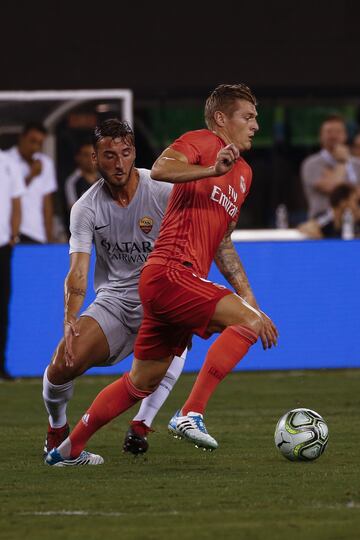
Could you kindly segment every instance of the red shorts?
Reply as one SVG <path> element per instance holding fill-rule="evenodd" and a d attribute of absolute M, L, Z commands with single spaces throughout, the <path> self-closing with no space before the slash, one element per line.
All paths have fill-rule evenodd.
<path fill-rule="evenodd" d="M 156 360 L 172 355 L 181 355 L 187 346 L 192 335 L 195 334 L 206 339 L 210 337 L 207 328 L 219 300 L 232 292 L 225 287 L 211 282 L 199 277 L 193 273 L 191 268 L 183 266 L 179 263 L 172 267 L 155 264 L 146 265 L 142 271 L 139 283 L 139 293 L 143 305 L 144 315 L 136 340 L 134 350 L 135 357 L 142 360 Z"/>

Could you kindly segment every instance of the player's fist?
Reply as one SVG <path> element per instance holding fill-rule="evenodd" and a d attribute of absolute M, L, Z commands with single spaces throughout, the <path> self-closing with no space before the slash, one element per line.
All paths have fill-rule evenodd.
<path fill-rule="evenodd" d="M 340 163 L 344 163 L 348 161 L 350 157 L 350 150 L 348 146 L 341 144 L 337 144 L 333 150 L 333 155 L 334 159 Z"/>
<path fill-rule="evenodd" d="M 229 144 L 218 152 L 216 160 L 214 167 L 215 171 L 215 176 L 220 176 L 225 174 L 231 170 L 235 162 L 239 159 L 240 155 L 239 149 L 233 144 Z"/>
<path fill-rule="evenodd" d="M 75 358 L 73 349 L 74 339 L 79 336 L 79 332 L 75 321 L 65 320 L 64 323 L 64 330 L 65 352 L 65 365 L 72 367 L 74 364 L 74 360 Z"/>
<path fill-rule="evenodd" d="M 35 159 L 31 164 L 30 169 L 30 176 L 33 178 L 41 174 L 42 170 L 42 163 L 39 159 Z"/>

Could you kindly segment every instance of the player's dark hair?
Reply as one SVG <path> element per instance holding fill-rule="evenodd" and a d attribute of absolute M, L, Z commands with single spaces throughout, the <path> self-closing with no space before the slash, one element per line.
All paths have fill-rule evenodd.
<path fill-rule="evenodd" d="M 245 100 L 251 103 L 255 106 L 257 105 L 256 99 L 249 87 L 244 84 L 240 83 L 231 85 L 227 84 L 222 84 L 216 87 L 211 93 L 207 99 L 205 105 L 205 121 L 208 128 L 212 129 L 214 125 L 214 115 L 216 111 L 224 112 L 227 116 L 231 116 L 236 107 L 236 101 L 240 99 Z"/>
<path fill-rule="evenodd" d="M 97 126 L 94 130 L 92 143 L 95 149 L 98 142 L 106 137 L 110 137 L 112 140 L 117 139 L 121 139 L 129 143 L 133 146 L 135 146 L 135 139 L 133 131 L 128 122 L 121 120 L 117 118 L 112 118 L 105 120 Z"/>
<path fill-rule="evenodd" d="M 333 208 L 335 208 L 342 202 L 348 199 L 352 194 L 355 190 L 355 187 L 352 185 L 347 183 L 343 183 L 339 185 L 330 193 L 329 197 L 330 203 Z"/>
<path fill-rule="evenodd" d="M 47 130 L 43 124 L 39 122 L 31 121 L 33 122 L 29 122 L 24 125 L 22 131 L 22 135 L 26 135 L 29 132 L 34 130 L 42 133 L 45 135 L 47 134 Z"/>
<path fill-rule="evenodd" d="M 87 138 L 82 140 L 76 147 L 75 151 L 75 155 L 79 154 L 84 146 L 92 146 L 93 148 L 93 141 L 91 137 L 87 137 Z"/>
<path fill-rule="evenodd" d="M 344 117 L 340 114 L 335 112 L 335 113 L 330 114 L 326 117 L 324 119 L 321 124 L 322 127 L 325 123 L 332 122 L 339 122 L 346 126 L 346 122 Z"/>

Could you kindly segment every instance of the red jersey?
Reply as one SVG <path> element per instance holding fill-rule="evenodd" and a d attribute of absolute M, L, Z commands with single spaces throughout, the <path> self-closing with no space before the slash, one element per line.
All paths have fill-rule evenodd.
<path fill-rule="evenodd" d="M 175 184 L 168 205 L 153 252 L 149 255 L 147 264 L 155 264 L 170 265 L 174 263 L 191 263 L 195 273 L 201 277 L 206 277 L 219 245 L 223 238 L 231 221 L 237 221 L 240 209 L 249 191 L 252 178 L 252 172 L 250 166 L 241 157 L 229 172 L 222 176 Z M 208 167 L 214 165 L 218 152 L 226 146 L 223 140 L 207 129 L 185 133 L 169 147 L 187 156 L 189 163 Z"/>

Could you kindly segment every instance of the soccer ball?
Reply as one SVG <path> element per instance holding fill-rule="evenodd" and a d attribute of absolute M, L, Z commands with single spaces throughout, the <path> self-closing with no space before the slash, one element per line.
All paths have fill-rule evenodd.
<path fill-rule="evenodd" d="M 323 418 L 316 412 L 312 410 L 304 408 L 297 408 L 289 411 L 281 417 L 276 426 L 275 431 L 275 444 L 283 456 L 292 461 L 311 461 L 317 459 L 324 452 L 328 442 L 328 428 Z"/>

